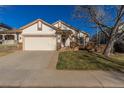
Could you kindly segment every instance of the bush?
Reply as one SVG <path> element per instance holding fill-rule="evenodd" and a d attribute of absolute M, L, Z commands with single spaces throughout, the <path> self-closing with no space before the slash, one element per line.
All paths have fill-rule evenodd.
<path fill-rule="evenodd" d="M 75 42 L 70 42 L 70 48 L 74 48 L 78 46 L 79 45 Z"/>
<path fill-rule="evenodd" d="M 120 40 L 120 41 L 115 42 L 114 46 L 115 52 L 124 53 L 124 40 Z"/>

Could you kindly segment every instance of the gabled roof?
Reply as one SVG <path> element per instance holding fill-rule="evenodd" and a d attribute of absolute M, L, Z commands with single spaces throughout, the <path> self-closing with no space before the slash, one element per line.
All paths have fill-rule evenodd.
<path fill-rule="evenodd" d="M 23 30 L 13 29 L 12 30 L 0 31 L 0 34 L 6 34 L 17 33 L 21 33 L 22 31 Z"/>
<path fill-rule="evenodd" d="M 12 30 L 13 28 L 7 25 L 8 24 L 0 23 L 0 27 L 5 28 L 9 30 Z"/>
<path fill-rule="evenodd" d="M 68 27 L 73 29 L 77 31 L 77 32 L 81 32 L 88 35 L 89 34 L 76 28 L 60 20 L 58 20 L 58 21 L 52 24 L 53 25 L 54 25 L 60 22 Z"/>
<path fill-rule="evenodd" d="M 59 29 L 50 24 L 46 22 L 41 19 L 38 19 L 34 21 L 18 29 L 24 30 L 22 29 L 24 29 L 31 26 L 36 23 L 40 21 L 44 24 L 56 30 Z"/>

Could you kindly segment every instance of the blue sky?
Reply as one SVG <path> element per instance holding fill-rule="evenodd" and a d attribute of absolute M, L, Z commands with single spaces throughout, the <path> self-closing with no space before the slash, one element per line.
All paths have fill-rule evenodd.
<path fill-rule="evenodd" d="M 69 24 L 81 30 L 83 30 L 89 33 L 89 34 L 93 34 L 94 31 L 91 28 L 84 26 L 82 21 L 77 19 L 73 17 L 74 11 L 75 6 L 56 6 L 52 5 L 54 6 L 48 6 L 43 5 L 39 6 L 2 6 L 0 7 L 4 7 L 0 9 L 0 22 L 7 24 L 12 27 L 17 28 L 18 28 L 25 25 L 30 22 L 34 21 L 36 19 L 40 18 L 49 23 L 53 23 L 57 21 L 57 20 L 61 20 L 64 21 Z"/>

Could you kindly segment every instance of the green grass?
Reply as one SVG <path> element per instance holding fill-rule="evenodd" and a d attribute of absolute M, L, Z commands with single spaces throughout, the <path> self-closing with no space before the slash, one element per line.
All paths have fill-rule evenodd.
<path fill-rule="evenodd" d="M 59 55 L 58 62 L 56 68 L 58 69 L 65 70 L 63 69 L 72 70 L 115 70 L 122 71 L 120 70 L 124 69 L 124 54 L 120 60 L 118 57 L 119 56 L 113 56 L 109 58 L 104 57 L 103 55 L 92 53 L 90 53 L 86 51 L 67 51 L 69 52 L 65 51 L 67 52 L 60 52 Z"/>

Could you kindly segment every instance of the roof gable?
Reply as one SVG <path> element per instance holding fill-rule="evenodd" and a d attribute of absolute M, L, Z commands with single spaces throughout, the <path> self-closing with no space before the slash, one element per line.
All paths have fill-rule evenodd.
<path fill-rule="evenodd" d="M 54 25 L 60 22 L 64 25 L 78 32 L 81 32 L 85 34 L 89 34 L 76 28 L 60 20 L 56 22 L 51 25 Z"/>
<path fill-rule="evenodd" d="M 23 30 L 39 22 L 39 21 L 48 26 L 56 30 L 57 30 L 57 28 L 46 22 L 41 19 L 38 19 L 24 26 L 20 27 L 21 30 Z"/>

